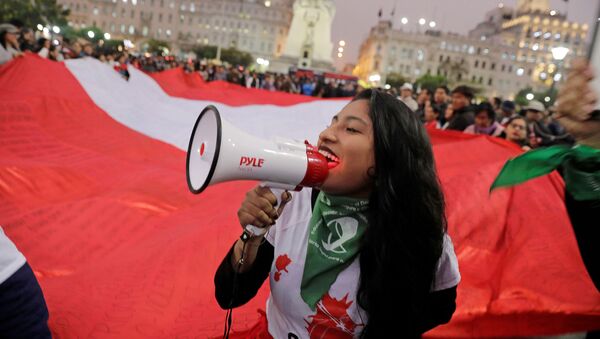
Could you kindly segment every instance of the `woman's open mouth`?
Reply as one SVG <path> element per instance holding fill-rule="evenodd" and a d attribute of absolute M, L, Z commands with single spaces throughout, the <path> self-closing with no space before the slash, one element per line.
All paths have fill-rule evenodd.
<path fill-rule="evenodd" d="M 340 161 L 338 157 L 328 148 L 324 146 L 321 146 L 318 150 L 319 153 L 324 156 L 327 160 L 328 168 L 332 169 L 339 165 Z"/>

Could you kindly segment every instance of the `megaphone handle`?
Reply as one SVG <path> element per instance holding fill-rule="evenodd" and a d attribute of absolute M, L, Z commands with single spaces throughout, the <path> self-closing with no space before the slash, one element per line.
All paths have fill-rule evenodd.
<path fill-rule="evenodd" d="M 259 236 L 264 235 L 267 231 L 269 229 L 265 228 L 260 228 L 252 225 L 248 225 L 244 228 L 254 236 Z"/>

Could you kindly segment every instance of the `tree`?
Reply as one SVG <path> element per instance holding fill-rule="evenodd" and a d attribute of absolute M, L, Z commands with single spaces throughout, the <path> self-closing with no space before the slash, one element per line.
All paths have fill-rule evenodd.
<path fill-rule="evenodd" d="M 0 22 L 13 22 L 17 21 L 25 27 L 31 28 L 35 28 L 38 24 L 54 26 L 66 26 L 67 22 L 67 17 L 70 11 L 57 4 L 56 0 L 2 0 L 0 3 Z"/>
<path fill-rule="evenodd" d="M 61 32 L 62 36 L 71 41 L 75 41 L 78 38 L 82 38 L 92 42 L 97 43 L 99 40 L 104 39 L 104 32 L 100 28 L 96 27 L 86 27 L 79 29 L 75 29 L 69 26 L 61 27 Z M 93 33 L 91 38 L 89 32 Z"/>
<path fill-rule="evenodd" d="M 440 86 L 447 86 L 448 84 L 448 79 L 443 76 L 436 76 L 428 74 L 426 74 L 418 78 L 415 83 L 416 83 L 418 87 L 431 89 L 432 91 L 436 88 Z"/>
<path fill-rule="evenodd" d="M 231 47 L 232 48 L 222 49 L 221 55 L 221 59 L 226 62 L 232 65 L 240 65 L 246 67 L 252 63 L 253 59 L 252 55 L 246 52 L 243 52 L 235 48 Z"/>
<path fill-rule="evenodd" d="M 239 50 L 233 47 L 229 48 L 221 49 L 221 60 L 228 63 L 232 65 L 240 65 L 246 67 L 253 63 L 254 59 L 251 54 Z M 217 54 L 217 46 L 209 45 L 195 45 L 192 49 L 199 59 L 215 59 Z"/>
<path fill-rule="evenodd" d="M 536 100 L 541 102 L 547 107 L 553 105 L 556 98 L 557 93 L 557 89 L 548 89 L 544 91 L 540 92 L 535 92 L 531 87 L 527 87 L 520 90 L 515 97 L 515 103 L 519 105 L 523 106 L 527 105 L 530 101 L 527 97 L 528 94 L 533 94 L 533 99 L 532 100 Z"/>
<path fill-rule="evenodd" d="M 159 54 L 164 56 L 165 55 L 169 54 L 170 46 L 168 42 L 160 40 L 151 39 L 146 42 L 145 47 L 147 52 Z"/>
<path fill-rule="evenodd" d="M 386 84 L 390 84 L 391 88 L 395 88 L 397 89 L 405 83 L 408 82 L 412 82 L 407 78 L 402 75 L 403 74 L 393 72 L 386 75 Z"/>
<path fill-rule="evenodd" d="M 195 45 L 192 49 L 192 51 L 196 54 L 198 59 L 212 59 L 216 58 L 217 51 L 217 47 L 212 45 Z"/>

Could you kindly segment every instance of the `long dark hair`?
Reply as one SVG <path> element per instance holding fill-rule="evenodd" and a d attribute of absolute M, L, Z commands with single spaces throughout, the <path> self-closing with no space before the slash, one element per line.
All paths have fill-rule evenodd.
<path fill-rule="evenodd" d="M 358 94 L 353 100 L 369 100 L 369 113 L 373 126 L 375 165 L 369 172 L 373 179 L 374 187 L 369 198 L 368 225 L 362 241 L 360 256 L 360 279 L 357 297 L 358 304 L 368 313 L 367 323 L 362 333 L 362 338 L 382 338 L 391 336 L 401 338 L 419 337 L 424 304 L 434 280 L 438 260 L 441 256 L 446 225 L 444 199 L 436 173 L 432 149 L 427 133 L 417 117 L 407 106 L 392 96 L 381 91 L 368 89 Z"/>

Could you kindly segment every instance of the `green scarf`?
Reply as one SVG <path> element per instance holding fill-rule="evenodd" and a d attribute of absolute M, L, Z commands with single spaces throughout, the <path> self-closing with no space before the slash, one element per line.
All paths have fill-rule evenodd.
<path fill-rule="evenodd" d="M 317 199 L 309 225 L 309 235 L 307 251 L 301 286 L 301 297 L 314 312 L 317 302 L 328 292 L 330 287 L 335 281 L 339 273 L 349 266 L 357 255 L 360 247 L 360 241 L 367 225 L 367 219 L 365 213 L 368 207 L 368 200 L 334 196 L 320 192 Z"/>
<path fill-rule="evenodd" d="M 578 145 L 571 147 L 564 145 L 551 146 L 530 151 L 508 161 L 504 166 L 492 185 L 490 191 L 498 187 L 512 186 L 549 173 L 561 166 L 563 170 L 563 175 L 567 189 L 576 200 L 600 200 L 600 173 L 598 169 L 600 165 L 600 150 L 584 145 Z"/>

